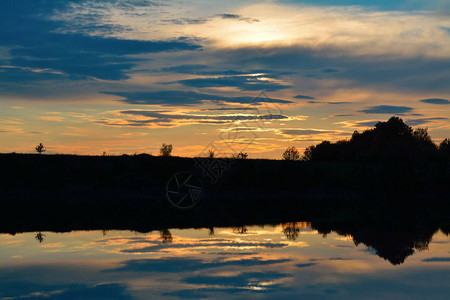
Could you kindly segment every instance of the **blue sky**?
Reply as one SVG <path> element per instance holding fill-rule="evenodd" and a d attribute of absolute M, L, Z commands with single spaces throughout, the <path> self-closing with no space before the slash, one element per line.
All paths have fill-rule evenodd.
<path fill-rule="evenodd" d="M 143 152 L 157 154 L 161 142 L 173 143 L 175 155 L 196 156 L 211 144 L 224 155 L 230 155 L 226 145 L 231 143 L 249 152 L 250 156 L 279 158 L 287 146 L 305 147 L 323 140 L 336 140 L 349 137 L 354 129 L 363 130 L 375 122 L 397 114 L 412 126 L 428 127 L 436 143 L 449 136 L 450 62 L 450 5 L 448 1 L 183 1 L 7 1 L 0 2 L 0 152 L 30 152 L 39 141 L 47 145 L 49 153 L 112 154 Z M 223 132 L 253 132 L 250 146 L 247 135 L 224 139 Z"/>

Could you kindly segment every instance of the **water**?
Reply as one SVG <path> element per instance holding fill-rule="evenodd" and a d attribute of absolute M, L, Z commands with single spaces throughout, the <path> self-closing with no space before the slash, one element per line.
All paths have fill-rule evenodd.
<path fill-rule="evenodd" d="M 36 232 L 12 235 L 0 234 L 0 299 L 231 299 L 327 299 L 369 298 L 374 299 L 447 299 L 450 292 L 450 237 L 439 230 L 426 237 L 404 240 L 407 234 L 372 232 L 356 238 L 347 234 L 340 235 L 333 231 L 325 235 L 312 228 L 310 223 L 299 222 L 275 225 L 205 229 L 174 229 L 144 233 L 125 231 L 75 231 L 67 233 L 42 232 L 38 237 Z"/>

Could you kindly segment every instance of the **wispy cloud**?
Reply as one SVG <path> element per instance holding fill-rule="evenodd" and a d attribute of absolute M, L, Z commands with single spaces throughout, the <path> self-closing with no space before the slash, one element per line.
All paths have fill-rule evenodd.
<path fill-rule="evenodd" d="M 412 111 L 413 109 L 412 107 L 398 106 L 384 105 L 380 105 L 378 106 L 373 106 L 366 109 L 359 111 L 368 114 L 404 114 Z"/>
<path fill-rule="evenodd" d="M 232 96 L 224 96 L 213 94 L 200 93 L 189 91 L 170 91 L 126 92 L 121 92 L 105 91 L 104 94 L 114 95 L 125 98 L 119 101 L 131 104 L 148 105 L 181 106 L 188 105 L 201 104 L 205 101 L 211 101 L 219 103 L 222 102 L 228 103 L 251 104 L 258 104 L 266 102 L 284 104 L 294 103 L 291 101 L 272 98 L 257 98 L 245 96 L 234 97 Z"/>
<path fill-rule="evenodd" d="M 430 99 L 426 99 L 418 100 L 421 102 L 431 104 L 443 105 L 450 104 L 450 100 L 437 98 L 428 98 Z"/>

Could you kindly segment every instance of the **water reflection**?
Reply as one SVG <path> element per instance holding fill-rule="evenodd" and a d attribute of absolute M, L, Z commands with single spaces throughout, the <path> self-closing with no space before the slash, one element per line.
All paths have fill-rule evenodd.
<path fill-rule="evenodd" d="M 399 297 L 440 299 L 450 292 L 448 282 L 450 271 L 450 239 L 448 232 L 424 230 L 411 234 L 363 228 L 338 228 L 330 231 L 328 222 L 292 222 L 255 226 L 216 227 L 200 229 L 168 229 L 146 233 L 127 231 L 76 231 L 68 233 L 39 232 L 46 240 L 36 241 L 34 232 L 14 235 L 0 234 L 1 255 L 0 266 L 0 299 L 154 299 L 221 299 L 255 297 L 267 299 L 310 298 L 368 298 L 395 298 Z"/>
<path fill-rule="evenodd" d="M 370 207 L 366 204 L 358 206 L 318 205 L 289 211 L 265 213 L 263 219 L 257 214 L 230 213 L 209 215 L 206 221 L 194 214 L 174 215 L 155 221 L 139 212 L 117 218 L 91 219 L 69 219 L 52 221 L 24 220 L 20 225 L 0 220 L 0 230 L 10 233 L 0 234 L 0 299 L 198 299 L 261 298 L 266 299 L 329 298 L 337 299 L 360 298 L 445 298 L 450 292 L 450 244 L 448 210 L 443 207 Z M 17 228 L 26 228 L 25 233 L 19 233 Z"/>

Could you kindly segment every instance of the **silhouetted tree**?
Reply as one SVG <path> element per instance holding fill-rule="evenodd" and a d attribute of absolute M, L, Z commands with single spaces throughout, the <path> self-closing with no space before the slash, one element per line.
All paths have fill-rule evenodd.
<path fill-rule="evenodd" d="M 286 160 L 298 160 L 300 157 L 299 153 L 296 147 L 292 146 L 287 148 L 282 155 L 283 159 Z"/>
<path fill-rule="evenodd" d="M 246 159 L 248 156 L 248 154 L 241 151 L 241 152 L 238 153 L 233 155 L 232 158 L 237 159 Z"/>
<path fill-rule="evenodd" d="M 413 131 L 413 136 L 415 140 L 421 147 L 431 150 L 435 150 L 438 148 L 437 147 L 433 142 L 431 138 L 428 133 L 428 128 L 417 128 L 417 129 Z"/>
<path fill-rule="evenodd" d="M 45 146 L 41 143 L 39 144 L 35 147 L 36 153 L 37 151 L 40 155 L 41 153 L 46 151 Z"/>
<path fill-rule="evenodd" d="M 450 139 L 446 138 L 439 144 L 439 145 L 438 149 L 441 154 L 448 159 L 450 159 Z"/>
<path fill-rule="evenodd" d="M 163 143 L 160 149 L 160 154 L 161 156 L 165 156 L 166 157 L 171 156 L 172 150 L 173 148 L 171 144 L 167 144 Z"/>
<path fill-rule="evenodd" d="M 215 155 L 215 151 L 213 150 L 208 150 L 208 157 L 212 159 L 212 157 L 213 159 Z"/>
<path fill-rule="evenodd" d="M 306 161 L 310 161 L 312 156 L 313 150 L 314 152 L 315 146 L 313 145 L 306 147 L 304 151 L 304 155 L 303 155 L 302 159 Z"/>

